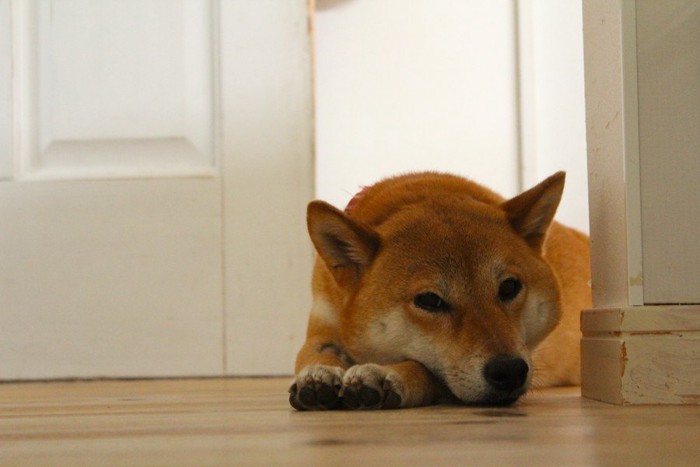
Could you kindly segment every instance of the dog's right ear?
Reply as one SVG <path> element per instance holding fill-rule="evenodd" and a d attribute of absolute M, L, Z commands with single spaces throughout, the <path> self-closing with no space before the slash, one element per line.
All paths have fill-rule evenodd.
<path fill-rule="evenodd" d="M 318 253 L 339 283 L 348 278 L 356 280 L 371 263 L 379 249 L 380 243 L 379 235 L 369 227 L 351 219 L 343 212 L 329 204 L 322 201 L 312 201 L 307 208 L 307 226 L 312 241 Z"/>
<path fill-rule="evenodd" d="M 501 204 L 506 213 L 510 224 L 525 240 L 531 247 L 540 252 L 550 225 L 552 222 L 563 192 L 565 180 L 565 173 L 561 171 L 549 177 L 534 187 Z"/>

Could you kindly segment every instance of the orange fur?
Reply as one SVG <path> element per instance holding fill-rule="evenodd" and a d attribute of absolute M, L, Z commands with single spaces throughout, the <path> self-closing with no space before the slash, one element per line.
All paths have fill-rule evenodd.
<path fill-rule="evenodd" d="M 308 325 L 307 338 L 297 357 L 295 380 L 290 389 L 290 403 L 297 409 L 408 407 L 429 404 L 446 397 L 466 403 L 511 404 L 531 386 L 579 384 L 579 310 L 590 306 L 589 246 L 587 236 L 552 221 L 563 190 L 564 174 L 560 172 L 520 195 L 507 201 L 484 187 L 460 177 L 436 173 L 421 173 L 390 178 L 370 187 L 353 200 L 347 213 L 319 201 L 310 203 L 307 217 L 310 235 L 318 253 L 312 282 L 314 302 Z"/>

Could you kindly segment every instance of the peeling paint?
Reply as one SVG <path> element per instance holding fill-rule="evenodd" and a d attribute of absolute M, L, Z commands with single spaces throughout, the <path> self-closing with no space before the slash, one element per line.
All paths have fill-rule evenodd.
<path fill-rule="evenodd" d="M 678 337 L 683 337 L 682 333 L 671 331 L 632 331 L 627 334 L 630 336 L 663 336 L 672 335 Z"/>
<path fill-rule="evenodd" d="M 694 405 L 696 405 L 700 404 L 700 395 L 696 394 L 680 394 L 678 395 L 683 404 Z"/>
<path fill-rule="evenodd" d="M 606 123 L 605 128 L 605 129 L 609 129 L 612 123 L 616 121 L 620 115 L 620 111 L 617 111 L 611 120 Z"/>
<path fill-rule="evenodd" d="M 633 277 L 628 277 L 628 282 L 629 286 L 643 286 L 643 274 L 641 271 L 640 273 Z"/>

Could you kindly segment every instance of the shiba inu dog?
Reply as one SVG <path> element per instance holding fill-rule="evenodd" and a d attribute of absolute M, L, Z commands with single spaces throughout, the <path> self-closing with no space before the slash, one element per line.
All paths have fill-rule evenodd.
<path fill-rule="evenodd" d="M 307 208 L 308 231 L 318 254 L 312 280 L 313 300 L 306 341 L 296 357 L 295 380 L 290 388 L 290 404 L 298 410 L 332 409 L 341 407 L 369 409 L 421 406 L 445 399 L 470 404 L 504 405 L 513 403 L 532 386 L 579 385 L 579 311 L 590 306 L 589 240 L 585 235 L 552 221 L 563 191 L 565 174 L 560 171 L 519 196 L 506 200 L 486 188 L 458 176 L 436 173 L 419 173 L 389 178 L 365 189 L 342 211 L 322 201 L 312 201 Z"/>

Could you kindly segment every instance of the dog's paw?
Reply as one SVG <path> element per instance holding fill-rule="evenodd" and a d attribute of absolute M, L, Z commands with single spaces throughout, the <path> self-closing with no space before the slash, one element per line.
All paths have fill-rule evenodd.
<path fill-rule="evenodd" d="M 343 368 L 321 365 L 311 365 L 299 372 L 289 390 L 289 402 L 296 410 L 327 410 L 341 407 L 341 398 L 340 394 L 344 372 Z"/>
<path fill-rule="evenodd" d="M 341 395 L 344 406 L 351 409 L 391 409 L 401 407 L 405 397 L 405 390 L 399 374 L 395 371 L 387 367 L 375 364 L 354 365 L 345 373 Z"/>

